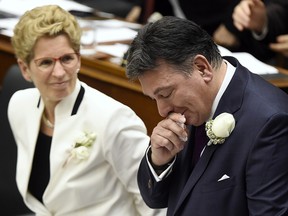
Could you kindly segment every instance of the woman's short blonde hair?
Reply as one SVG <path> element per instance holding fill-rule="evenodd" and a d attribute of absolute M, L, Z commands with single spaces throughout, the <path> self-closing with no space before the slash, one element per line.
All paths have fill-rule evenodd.
<path fill-rule="evenodd" d="M 80 48 L 81 30 L 77 21 L 75 17 L 71 14 L 60 7 L 56 5 L 45 5 L 47 6 L 38 7 L 26 12 L 20 19 L 14 29 L 14 34 L 12 38 L 12 43 L 16 57 L 29 64 L 34 57 L 34 47 L 38 39 L 45 36 L 54 37 L 65 33 L 70 41 L 71 45 L 75 52 L 79 52 Z"/>

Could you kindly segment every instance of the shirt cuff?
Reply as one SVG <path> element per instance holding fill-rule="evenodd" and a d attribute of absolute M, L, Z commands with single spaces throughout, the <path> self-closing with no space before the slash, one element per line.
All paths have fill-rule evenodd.
<path fill-rule="evenodd" d="M 160 175 L 158 175 L 152 165 L 149 160 L 148 153 L 151 147 L 152 146 L 149 146 L 146 151 L 145 156 L 146 154 L 146 160 L 148 164 L 150 170 L 154 177 L 154 178 L 156 181 L 157 182 L 161 181 L 167 176 L 171 173 L 174 162 L 175 164 L 176 156 L 171 163 L 169 163 L 168 167 L 164 170 L 163 171 Z"/>
<path fill-rule="evenodd" d="M 254 31 L 252 31 L 253 38 L 260 41 L 261 40 L 262 40 L 267 36 L 268 32 L 268 25 L 267 23 L 264 27 L 264 28 L 260 34 L 259 34 Z"/>

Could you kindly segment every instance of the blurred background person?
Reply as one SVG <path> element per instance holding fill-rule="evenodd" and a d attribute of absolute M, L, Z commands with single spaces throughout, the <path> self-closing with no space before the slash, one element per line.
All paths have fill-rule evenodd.
<path fill-rule="evenodd" d="M 242 0 L 235 8 L 233 14 L 233 18 L 234 24 L 239 31 L 243 31 L 247 30 L 252 32 L 254 39 L 259 41 L 267 45 L 272 51 L 280 53 L 287 57 L 288 57 L 288 0 L 272 0 L 265 5 L 263 1 L 259 0 Z"/>
<path fill-rule="evenodd" d="M 218 44 L 227 48 L 233 52 L 247 52 L 253 55 L 257 58 L 262 61 L 266 61 L 270 59 L 273 53 L 267 46 L 257 41 L 252 37 L 250 32 L 246 32 L 240 31 L 234 26 L 232 16 L 235 6 L 241 2 L 241 0 L 205 0 L 201 1 L 195 0 L 169 0 L 167 1 L 154 1 L 154 9 L 159 12 L 164 16 L 171 15 L 191 20 L 198 24 L 204 29 L 212 36 L 214 41 Z"/>
<path fill-rule="evenodd" d="M 16 141 L 18 154 L 17 163 L 16 180 L 18 188 L 26 205 L 37 215 L 47 216 L 52 215 L 123 215 L 128 216 L 143 215 L 141 216 L 164 214 L 164 211 L 153 210 L 147 207 L 141 198 L 137 184 L 136 177 L 137 170 L 141 159 L 149 142 L 144 123 L 130 108 L 94 89 L 79 80 L 77 74 L 81 67 L 80 48 L 81 31 L 75 17 L 58 6 L 50 5 L 29 10 L 21 17 L 14 30 L 12 41 L 18 64 L 25 79 L 33 83 L 37 87 L 18 91 L 11 97 L 8 108 L 8 118 Z"/>

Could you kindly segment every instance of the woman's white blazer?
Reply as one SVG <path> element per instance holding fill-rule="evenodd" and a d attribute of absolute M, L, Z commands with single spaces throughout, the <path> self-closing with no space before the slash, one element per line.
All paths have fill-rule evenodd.
<path fill-rule="evenodd" d="M 11 127 L 17 144 L 18 154 L 16 179 L 19 190 L 27 206 L 38 215 L 45 216 L 51 215 L 60 216 L 132 216 L 141 215 L 145 216 L 152 215 L 164 215 L 163 211 L 153 211 L 145 205 L 140 195 L 136 178 L 139 164 L 149 143 L 149 138 L 146 134 L 146 128 L 141 119 L 128 107 L 83 83 L 78 80 L 74 92 L 58 104 L 55 109 L 55 124 L 50 153 L 50 179 L 43 196 L 44 205 L 28 192 L 28 185 L 31 172 L 35 147 L 39 132 L 41 119 L 44 107 L 39 91 L 35 88 L 17 91 L 12 97 L 9 104 L 8 115 Z M 67 160 L 78 137 L 81 132 L 91 132 L 96 134 L 96 138 L 91 148 L 91 155 L 85 160 L 79 160 L 75 158 Z"/>

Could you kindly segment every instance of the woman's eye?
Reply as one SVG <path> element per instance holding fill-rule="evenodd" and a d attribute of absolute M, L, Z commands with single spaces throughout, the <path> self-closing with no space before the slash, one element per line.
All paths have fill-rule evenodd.
<path fill-rule="evenodd" d="M 41 61 L 39 65 L 40 66 L 48 66 L 52 64 L 53 64 L 53 60 L 49 59 L 45 59 Z"/>
<path fill-rule="evenodd" d="M 61 60 L 64 64 L 65 63 L 69 62 L 73 60 L 73 56 L 72 58 L 70 55 L 66 55 L 62 57 Z"/>

